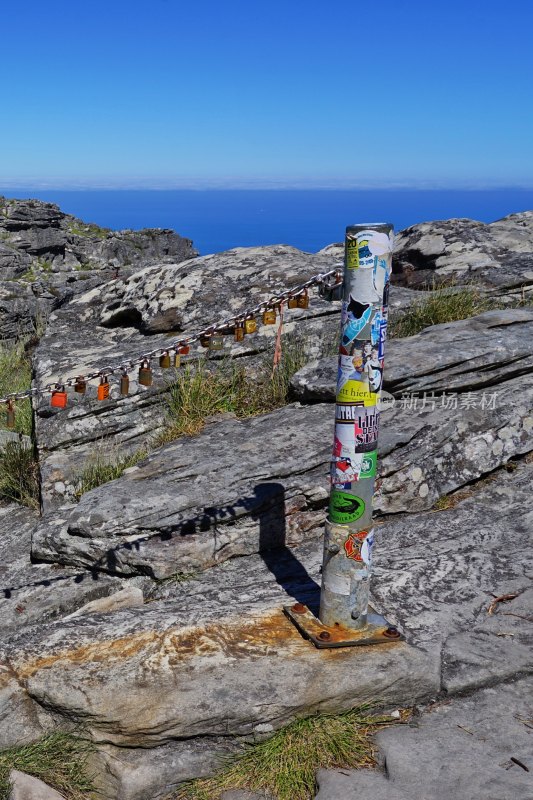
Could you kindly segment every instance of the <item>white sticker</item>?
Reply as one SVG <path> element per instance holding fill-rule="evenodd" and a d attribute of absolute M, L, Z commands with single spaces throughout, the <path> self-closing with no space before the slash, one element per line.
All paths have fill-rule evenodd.
<path fill-rule="evenodd" d="M 328 573 L 327 578 L 327 586 L 328 590 L 336 594 L 343 595 L 349 595 L 350 593 L 351 580 L 350 575 L 336 573 L 332 574 Z"/>

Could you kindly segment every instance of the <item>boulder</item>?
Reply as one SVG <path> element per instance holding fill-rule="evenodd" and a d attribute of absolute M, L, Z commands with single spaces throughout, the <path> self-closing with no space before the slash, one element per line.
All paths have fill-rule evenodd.
<path fill-rule="evenodd" d="M 402 231 L 395 238 L 393 265 L 393 280 L 398 283 L 416 288 L 451 280 L 462 282 L 475 280 L 476 284 L 491 288 L 516 288 L 533 285 L 533 210 L 510 215 L 493 223 L 487 224 L 468 219 L 454 219 L 416 224 Z"/>
<path fill-rule="evenodd" d="M 15 769 L 10 772 L 9 781 L 11 788 L 8 800 L 65 800 L 64 796 L 37 778 Z"/>
<path fill-rule="evenodd" d="M 66 620 L 81 616 L 85 614 L 100 614 L 107 613 L 126 608 L 130 608 L 141 607 L 144 602 L 143 592 L 140 588 L 133 586 L 127 586 L 117 592 L 102 598 L 88 602 L 71 614 L 63 618 Z"/>

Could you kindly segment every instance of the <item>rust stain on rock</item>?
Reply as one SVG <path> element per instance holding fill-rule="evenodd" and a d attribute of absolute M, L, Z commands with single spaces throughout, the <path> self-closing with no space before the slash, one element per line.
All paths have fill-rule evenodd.
<path fill-rule="evenodd" d="M 196 658 L 222 657 L 226 659 L 266 656 L 280 650 L 288 657 L 313 652 L 313 648 L 301 636 L 279 608 L 247 619 L 227 619 L 219 624 L 211 623 L 201 626 L 191 626 L 159 632 L 149 631 L 118 638 L 110 641 L 96 642 L 62 650 L 36 658 L 31 656 L 24 662 L 15 657 L 14 669 L 19 679 L 29 679 L 39 671 L 56 667 L 102 665 L 118 661 L 139 661 L 144 672 L 152 672 L 165 667 L 174 668 Z"/>

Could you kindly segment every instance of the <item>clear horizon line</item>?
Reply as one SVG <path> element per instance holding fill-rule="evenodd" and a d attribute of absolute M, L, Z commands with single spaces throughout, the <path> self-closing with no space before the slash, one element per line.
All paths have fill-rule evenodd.
<path fill-rule="evenodd" d="M 50 176 L 45 178 L 29 177 L 21 179 L 0 179 L 0 191 L 16 189 L 64 191 L 119 190 L 135 191 L 210 190 L 343 190 L 347 191 L 382 190 L 463 190 L 516 190 L 527 191 L 533 189 L 533 183 L 474 181 L 413 180 L 381 181 L 363 181 L 349 178 L 325 180 L 309 179 L 223 178 L 217 179 L 195 178 L 169 179 L 132 177 L 127 179 L 109 178 L 105 179 L 91 178 L 68 179 Z"/>

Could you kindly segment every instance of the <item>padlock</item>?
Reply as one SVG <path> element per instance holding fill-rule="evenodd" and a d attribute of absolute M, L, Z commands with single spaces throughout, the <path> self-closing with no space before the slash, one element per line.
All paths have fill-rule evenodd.
<path fill-rule="evenodd" d="M 183 345 L 179 347 L 179 351 L 180 355 L 187 355 L 190 353 L 190 349 L 189 345 Z"/>
<path fill-rule="evenodd" d="M 219 351 L 223 349 L 224 344 L 222 336 L 216 335 L 210 336 L 209 349 L 215 351 Z"/>
<path fill-rule="evenodd" d="M 153 381 L 153 377 L 149 362 L 146 359 L 142 364 L 139 370 L 138 381 L 140 385 L 147 386 L 151 386 Z"/>
<path fill-rule="evenodd" d="M 298 299 L 296 296 L 292 296 L 288 298 L 287 306 L 289 309 L 293 309 L 298 307 Z"/>
<path fill-rule="evenodd" d="M 276 323 L 276 313 L 275 309 L 271 308 L 264 310 L 262 314 L 262 321 L 264 325 L 272 325 Z"/>
<path fill-rule="evenodd" d="M 120 385 L 120 394 L 123 396 L 127 396 L 129 392 L 129 383 L 130 385 L 129 377 L 126 371 L 124 371 L 121 376 Z"/>
<path fill-rule="evenodd" d="M 245 319 L 244 325 L 245 333 L 250 334 L 257 332 L 257 320 L 253 317 L 249 317 Z"/>
<path fill-rule="evenodd" d="M 58 386 L 56 389 L 52 391 L 51 400 L 51 407 L 63 409 L 67 407 L 67 394 L 63 386 Z"/>
<path fill-rule="evenodd" d="M 110 387 L 108 382 L 106 376 L 102 375 L 101 378 L 100 383 L 97 388 L 97 398 L 100 402 L 109 398 Z"/>
<path fill-rule="evenodd" d="M 243 341 L 245 334 L 244 326 L 241 322 L 237 322 L 235 323 L 234 332 L 234 337 L 235 341 L 239 341 L 237 342 Z"/>
<path fill-rule="evenodd" d="M 86 380 L 82 377 L 77 377 L 74 386 L 74 390 L 76 393 L 84 395 L 86 393 L 87 385 Z"/>
<path fill-rule="evenodd" d="M 15 412 L 13 403 L 12 399 L 7 402 L 7 407 L 6 414 L 7 416 L 6 425 L 8 429 L 15 429 Z"/>
<path fill-rule="evenodd" d="M 171 359 L 170 355 L 168 351 L 164 351 L 166 352 L 162 353 L 159 359 L 159 366 L 163 369 L 167 369 L 171 367 Z"/>
<path fill-rule="evenodd" d="M 203 335 L 201 336 L 200 337 L 200 345 L 205 348 L 209 348 L 210 346 L 211 335 Z"/>
<path fill-rule="evenodd" d="M 307 309 L 309 306 L 309 294 L 306 290 L 297 296 L 297 307 L 301 309 Z"/>
<path fill-rule="evenodd" d="M 171 362 L 171 363 L 174 368 L 180 368 L 181 358 L 180 352 L 177 348 L 174 353 L 174 356 Z"/>

